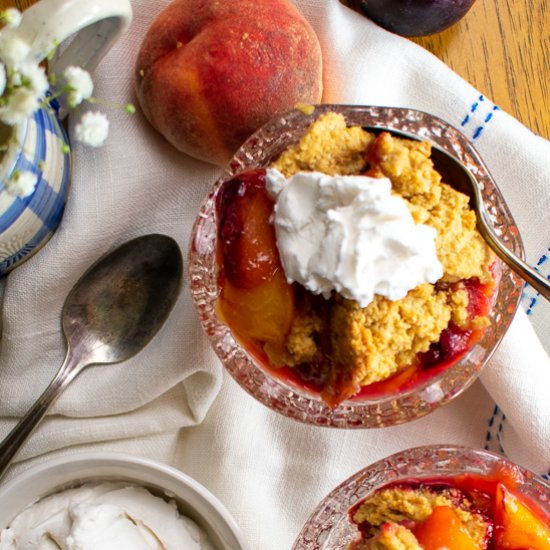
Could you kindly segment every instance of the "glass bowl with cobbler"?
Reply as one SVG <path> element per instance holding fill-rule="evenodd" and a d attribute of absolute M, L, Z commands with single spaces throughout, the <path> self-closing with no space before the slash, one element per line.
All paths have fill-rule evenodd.
<path fill-rule="evenodd" d="M 205 332 L 225 368 L 246 391 L 272 410 L 305 423 L 344 428 L 373 428 L 403 423 L 426 414 L 454 398 L 473 383 L 503 337 L 518 307 L 523 283 L 491 250 L 476 230 L 476 218 L 465 195 L 453 187 L 453 172 L 431 156 L 433 143 L 466 165 L 482 189 L 483 199 L 501 241 L 520 258 L 524 253 L 518 230 L 500 192 L 477 152 L 457 129 L 426 113 L 409 109 L 324 104 L 297 108 L 271 121 L 247 140 L 230 162 L 204 202 L 194 226 L 189 251 L 190 289 Z M 410 140 L 380 129 L 392 129 L 415 137 Z"/>
<path fill-rule="evenodd" d="M 378 550 L 394 548 L 423 549 L 457 548 L 472 550 L 496 550 L 528 548 L 535 550 L 547 550 L 550 543 L 550 484 L 544 479 L 497 454 L 483 450 L 451 445 L 436 445 L 408 449 L 381 460 L 358 472 L 343 482 L 323 499 L 309 517 L 293 545 L 292 550 Z"/>

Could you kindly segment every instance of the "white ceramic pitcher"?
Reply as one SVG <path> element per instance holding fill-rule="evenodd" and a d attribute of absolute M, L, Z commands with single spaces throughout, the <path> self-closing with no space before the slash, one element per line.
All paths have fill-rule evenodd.
<path fill-rule="evenodd" d="M 5 126 L 1 130 L 7 133 L 13 132 L 9 147 L 0 160 L 0 277 L 28 258 L 47 242 L 60 223 L 70 187 L 70 146 L 65 131 L 59 120 L 64 113 L 62 104 L 61 109 L 47 106 L 41 108 L 25 121 L 12 128 Z M 17 28 L 4 28 L 1 34 L 18 36 L 30 44 L 32 55 L 41 62 L 56 45 L 62 45 L 62 53 L 56 57 L 52 67 L 55 74 L 61 74 L 68 65 L 77 65 L 91 72 L 114 42 L 130 23 L 132 16 L 130 0 L 41 0 L 24 12 L 21 23 Z M 4 183 L 17 172 L 30 171 L 37 175 L 38 180 L 33 193 L 26 197 L 14 196 L 6 191 Z"/>

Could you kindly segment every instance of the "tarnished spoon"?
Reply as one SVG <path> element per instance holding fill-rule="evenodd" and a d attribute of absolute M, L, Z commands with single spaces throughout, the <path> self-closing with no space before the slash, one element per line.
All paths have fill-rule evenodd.
<path fill-rule="evenodd" d="M 20 448 L 61 393 L 78 374 L 89 365 L 110 364 L 125 361 L 141 350 L 152 338 L 164 323 L 176 300 L 180 290 L 183 267 L 181 251 L 173 239 L 164 235 L 152 234 L 133 239 L 101 258 L 79 279 L 66 298 L 62 311 L 62 327 L 67 343 L 67 353 L 64 361 L 54 378 L 42 394 L 0 445 L 0 478 Z"/>
<path fill-rule="evenodd" d="M 550 301 L 550 282 L 534 269 L 504 246 L 498 237 L 485 207 L 480 188 L 474 177 L 464 164 L 435 143 L 431 142 L 432 147 L 431 158 L 436 168 L 440 173 L 444 173 L 448 182 L 459 191 L 469 196 L 470 200 L 470 206 L 476 213 L 478 230 L 483 238 L 501 260 L 505 262 L 516 274 L 529 284 L 546 299 Z M 386 131 L 393 135 L 418 141 L 419 137 L 407 132 L 390 128 L 372 127 L 366 127 L 365 129 L 376 133 Z"/>

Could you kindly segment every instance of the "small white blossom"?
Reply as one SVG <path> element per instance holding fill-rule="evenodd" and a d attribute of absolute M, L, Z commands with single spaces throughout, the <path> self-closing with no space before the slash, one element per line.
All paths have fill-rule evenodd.
<path fill-rule="evenodd" d="M 0 18 L 1 22 L 8 26 L 8 27 L 15 28 L 19 26 L 21 22 L 22 16 L 21 12 L 16 8 L 8 8 L 2 12 Z"/>
<path fill-rule="evenodd" d="M 39 101 L 45 94 L 49 87 L 49 83 L 44 68 L 35 63 L 28 62 L 21 65 L 19 69 L 19 73 L 23 78 L 22 84 L 24 83 L 32 91 L 33 91 Z"/>
<path fill-rule="evenodd" d="M 57 76 L 53 73 L 48 77 L 44 68 L 33 58 L 30 45 L 16 35 L 17 31 L 7 29 L 0 33 L 0 122 L 11 126 L 15 126 L 31 116 L 38 110 L 60 96 L 66 94 L 68 107 L 75 108 L 85 100 L 95 101 L 92 96 L 94 86 L 90 74 L 79 66 L 69 66 L 63 71 L 64 82 L 52 95 L 48 95 L 49 84 L 55 84 Z M 94 147 L 101 147 L 109 134 L 109 122 L 105 115 L 99 112 L 87 112 L 75 127 L 75 136 L 78 141 Z M 19 175 L 10 182 L 13 192 L 19 196 L 32 192 L 37 178 L 30 172 Z M 0 11 L 0 23 L 12 27 L 17 27 L 21 20 L 21 14 L 17 9 Z M 136 110 L 132 104 L 122 106 L 129 114 Z M 52 52 L 57 48 L 58 44 L 54 44 Z M 4 148 L 7 144 L 0 144 Z"/>
<path fill-rule="evenodd" d="M 6 86 L 7 81 L 5 65 L 4 64 L 0 62 L 0 96 L 4 93 Z"/>
<path fill-rule="evenodd" d="M 8 103 L 0 108 L 0 120 L 9 125 L 16 125 L 29 117 L 39 108 L 40 104 L 39 98 L 33 91 L 23 87 L 14 90 L 9 96 Z"/>
<path fill-rule="evenodd" d="M 64 72 L 64 76 L 70 89 L 68 96 L 68 100 L 70 107 L 75 107 L 80 104 L 83 100 L 91 97 L 93 90 L 93 82 L 89 73 L 80 67 L 74 66 L 68 66 Z"/>
<path fill-rule="evenodd" d="M 101 147 L 108 135 L 109 127 L 109 121 L 103 113 L 90 111 L 84 114 L 81 119 L 79 124 L 76 125 L 75 130 L 75 136 L 77 140 L 87 145 L 94 147 Z"/>
<path fill-rule="evenodd" d="M 5 36 L 0 33 L 0 59 L 9 67 L 16 67 L 28 60 L 31 49 L 29 44 L 20 38 L 13 36 Z"/>
<path fill-rule="evenodd" d="M 17 197 L 25 197 L 29 196 L 34 192 L 38 179 L 37 175 L 29 171 L 26 171 L 19 173 L 5 182 L 5 190 L 11 195 Z"/>

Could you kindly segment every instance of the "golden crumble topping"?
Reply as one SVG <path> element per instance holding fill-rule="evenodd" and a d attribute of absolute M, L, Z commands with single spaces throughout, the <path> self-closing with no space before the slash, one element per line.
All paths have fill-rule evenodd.
<path fill-rule="evenodd" d="M 492 280 L 488 269 L 493 253 L 477 231 L 475 213 L 469 209 L 467 197 L 453 189 L 448 185 L 441 183 L 441 199 L 429 212 L 429 217 L 425 223 L 437 229 L 436 245 L 438 257 L 444 268 L 444 280 L 451 280 L 464 279 L 476 277 L 483 283 Z"/>
<path fill-rule="evenodd" d="M 331 175 L 341 175 L 356 174 L 364 170 L 366 162 L 364 155 L 366 149 L 375 138 L 359 127 L 347 127 L 343 117 L 335 113 L 328 113 L 313 124 L 297 145 L 288 148 L 272 165 L 287 177 L 300 171 L 317 171 Z"/>
<path fill-rule="evenodd" d="M 441 193 L 439 185 L 441 180 L 440 174 L 434 170 L 432 162 L 429 158 L 431 151 L 430 143 L 396 138 L 387 133 L 383 133 L 378 140 L 376 148 L 372 155 L 375 162 L 380 171 L 380 175 L 387 177 L 392 181 L 392 189 L 415 206 L 425 209 L 432 207 L 439 202 Z M 415 220 L 418 224 L 421 220 Z"/>
<path fill-rule="evenodd" d="M 387 522 L 382 525 L 378 534 L 371 538 L 352 545 L 350 550 L 423 550 L 414 534 L 407 527 L 391 522 Z"/>
<path fill-rule="evenodd" d="M 346 365 L 350 365 L 355 372 L 360 385 L 366 385 L 389 377 L 402 367 L 413 364 L 416 353 L 427 351 L 431 343 L 437 340 L 442 330 L 447 327 L 452 313 L 445 292 L 438 292 L 431 284 L 422 284 L 409 292 L 403 299 L 392 301 L 378 295 L 367 308 L 359 308 L 355 302 L 336 298 L 331 320 L 332 324 L 331 332 L 333 356 L 336 362 Z"/>

